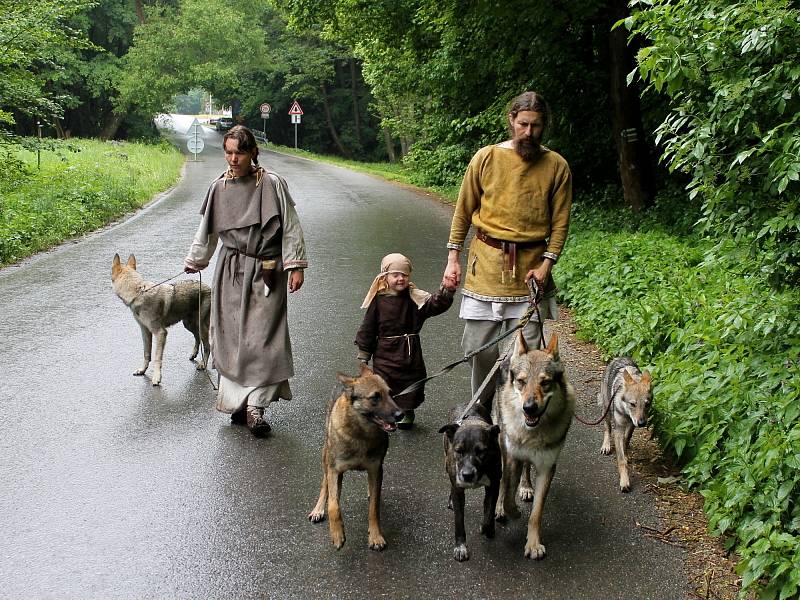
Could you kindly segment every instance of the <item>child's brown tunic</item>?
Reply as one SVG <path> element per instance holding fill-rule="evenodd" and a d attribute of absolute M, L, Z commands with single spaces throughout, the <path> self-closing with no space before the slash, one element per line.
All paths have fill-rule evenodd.
<path fill-rule="evenodd" d="M 360 350 L 372 355 L 374 371 L 386 380 L 393 395 L 427 375 L 418 334 L 427 318 L 443 313 L 452 305 L 453 293 L 442 288 L 431 296 L 422 307 L 418 307 L 411 298 L 407 290 L 398 295 L 377 295 L 368 308 L 361 326 L 358 331 L 355 342 Z M 424 401 L 424 389 L 393 399 L 402 410 L 414 409 Z"/>

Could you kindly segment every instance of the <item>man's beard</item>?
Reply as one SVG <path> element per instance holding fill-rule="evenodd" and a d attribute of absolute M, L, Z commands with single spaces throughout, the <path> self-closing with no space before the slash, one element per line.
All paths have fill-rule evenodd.
<path fill-rule="evenodd" d="M 541 145 L 539 141 L 530 137 L 516 139 L 514 145 L 515 150 L 522 159 L 527 162 L 533 162 L 541 153 Z"/>

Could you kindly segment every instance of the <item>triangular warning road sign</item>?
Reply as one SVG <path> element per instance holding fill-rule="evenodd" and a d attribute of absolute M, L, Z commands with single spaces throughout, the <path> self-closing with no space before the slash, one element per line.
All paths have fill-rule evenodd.
<path fill-rule="evenodd" d="M 298 102 L 295 100 L 292 105 L 288 112 L 289 115 L 303 115 L 304 113 Z"/>

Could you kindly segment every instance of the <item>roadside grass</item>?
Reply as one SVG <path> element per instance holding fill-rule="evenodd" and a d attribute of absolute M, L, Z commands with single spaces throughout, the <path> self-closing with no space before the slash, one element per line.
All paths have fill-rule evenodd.
<path fill-rule="evenodd" d="M 0 176 L 0 265 L 10 264 L 69 239 L 93 231 L 150 201 L 154 195 L 172 186 L 178 180 L 184 160 L 183 155 L 169 143 L 150 144 L 126 142 L 107 142 L 85 139 L 73 139 L 68 141 L 48 140 L 41 154 L 41 168 L 37 168 L 37 153 L 21 147 L 10 148 L 9 156 L 17 168 Z"/>

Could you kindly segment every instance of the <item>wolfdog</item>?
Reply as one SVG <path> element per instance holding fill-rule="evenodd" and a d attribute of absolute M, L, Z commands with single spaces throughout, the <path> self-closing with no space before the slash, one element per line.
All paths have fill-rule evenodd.
<path fill-rule="evenodd" d="M 121 264 L 119 255 L 115 253 L 112 264 L 112 283 L 115 293 L 131 310 L 141 330 L 144 360 L 143 367 L 133 373 L 137 376 L 144 375 L 151 361 L 152 335 L 156 337 L 154 368 L 151 382 L 155 386 L 160 385 L 162 377 L 162 357 L 167 334 L 167 328 L 179 322 L 194 335 L 194 345 L 190 360 L 194 360 L 198 355 L 201 339 L 203 344 L 203 355 L 196 365 L 197 370 L 205 370 L 210 351 L 208 335 L 209 329 L 211 288 L 196 281 L 185 280 L 172 285 L 156 285 L 145 280 L 136 270 L 136 258 L 131 253 L 126 264 Z"/>
<path fill-rule="evenodd" d="M 404 414 L 391 398 L 388 386 L 382 378 L 371 371 L 366 365 L 362 365 L 358 377 L 350 377 L 338 372 L 337 377 L 343 387 L 338 395 L 334 394 L 327 408 L 322 456 L 323 473 L 319 497 L 314 509 L 307 515 L 310 521 L 316 523 L 323 520 L 327 509 L 331 539 L 334 546 L 339 550 L 345 542 L 345 534 L 339 503 L 343 474 L 350 470 L 366 470 L 368 475 L 369 511 L 368 544 L 372 550 L 382 551 L 387 545 L 380 529 L 380 504 L 383 473 L 383 463 L 389 444 L 388 432 L 396 430 L 396 423 Z"/>
<path fill-rule="evenodd" d="M 445 467 L 451 483 L 450 506 L 454 511 L 455 527 L 455 541 L 454 558 L 458 561 L 465 561 L 469 559 L 469 552 L 466 543 L 466 532 L 464 523 L 465 489 L 481 487 L 485 488 L 481 533 L 490 539 L 495 535 L 495 513 L 501 480 L 502 464 L 501 453 L 498 440 L 500 428 L 493 424 L 488 410 L 480 404 L 474 404 L 459 422 L 465 407 L 456 407 L 451 416 L 452 422 L 442 427 L 439 432 L 444 434 Z"/>
<path fill-rule="evenodd" d="M 530 350 L 520 332 L 508 358 L 502 364 L 499 373 L 494 404 L 495 422 L 501 427 L 500 444 L 503 455 L 503 474 L 496 515 L 498 521 L 521 516 L 515 500 L 524 463 L 532 464 L 536 471 L 534 502 L 528 524 L 527 538 L 524 554 L 526 558 L 541 559 L 546 555 L 546 547 L 541 543 L 540 530 L 544 505 L 555 471 L 558 458 L 573 418 L 575 403 L 575 391 L 567 380 L 559 357 L 557 336 L 553 334 L 546 350 Z"/>
<path fill-rule="evenodd" d="M 611 452 L 612 419 L 613 421 L 613 432 L 619 476 L 619 487 L 623 493 L 631 490 L 626 453 L 635 427 L 643 427 L 647 425 L 648 412 L 652 399 L 650 374 L 646 370 L 643 374 L 631 358 L 619 357 L 612 360 L 605 369 L 602 386 L 597 398 L 598 404 L 604 409 L 612 403 L 606 414 L 604 436 L 601 448 L 601 453 L 608 456 Z"/>

